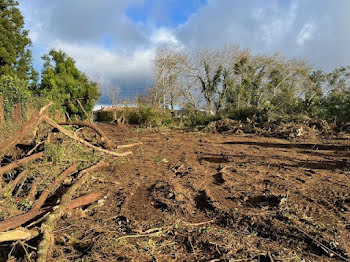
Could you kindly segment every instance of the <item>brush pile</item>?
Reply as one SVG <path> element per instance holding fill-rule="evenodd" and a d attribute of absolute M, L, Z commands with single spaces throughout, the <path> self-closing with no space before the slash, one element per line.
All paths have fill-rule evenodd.
<path fill-rule="evenodd" d="M 113 150 L 133 147 L 141 143 L 121 146 L 115 146 L 96 125 L 88 122 L 67 122 L 58 124 L 49 117 L 47 113 L 50 103 L 34 115 L 18 130 L 7 140 L 0 143 L 0 155 L 1 159 L 0 172 L 0 260 L 17 261 L 18 253 L 24 253 L 24 259 L 18 261 L 47 261 L 51 255 L 51 250 L 55 240 L 54 235 L 55 227 L 60 218 L 72 212 L 78 212 L 82 215 L 93 208 L 93 203 L 102 204 L 104 196 L 99 192 L 89 192 L 88 187 L 84 186 L 92 180 L 95 173 L 108 167 L 108 160 L 117 157 L 129 156 L 132 152 L 117 152 Z M 85 193 L 80 196 L 79 192 L 83 188 Z M 62 126 L 69 126 L 68 130 Z"/>

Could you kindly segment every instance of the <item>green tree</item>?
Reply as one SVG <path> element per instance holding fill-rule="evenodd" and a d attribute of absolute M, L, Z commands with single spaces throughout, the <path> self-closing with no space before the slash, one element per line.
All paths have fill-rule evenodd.
<path fill-rule="evenodd" d="M 100 95 L 98 84 L 89 80 L 85 74 L 78 70 L 73 59 L 67 55 L 62 51 L 51 50 L 48 55 L 44 55 L 43 60 L 45 61 L 42 73 L 42 78 L 40 86 L 37 91 L 40 94 L 47 97 L 56 103 L 57 106 L 61 106 L 70 115 L 77 115 L 81 118 L 86 118 L 85 112 L 89 113 L 92 112 L 94 105 Z"/>
<path fill-rule="evenodd" d="M 31 42 L 30 38 L 28 36 L 29 32 L 24 29 L 24 19 L 18 7 L 18 1 L 12 0 L 0 0 L 0 76 L 5 75 L 17 76 L 20 79 L 22 79 L 34 86 L 37 81 L 38 75 L 33 68 L 32 63 L 32 55 L 29 49 Z"/>
<path fill-rule="evenodd" d="M 327 75 L 327 92 L 328 92 L 323 104 L 325 117 L 330 120 L 336 120 L 342 122 L 350 121 L 350 67 L 341 67 L 334 70 Z"/>

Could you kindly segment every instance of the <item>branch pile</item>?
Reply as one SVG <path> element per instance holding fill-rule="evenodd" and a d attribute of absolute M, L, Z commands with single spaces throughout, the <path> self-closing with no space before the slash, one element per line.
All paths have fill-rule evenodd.
<path fill-rule="evenodd" d="M 13 161 L 3 166 L 0 166 L 0 194 L 4 197 L 9 196 L 13 199 L 17 200 L 20 193 L 27 196 L 21 198 L 29 201 L 29 209 L 25 212 L 9 217 L 0 221 L 0 243 L 6 242 L 10 244 L 15 241 L 19 244 L 37 237 L 40 242 L 37 250 L 37 261 L 47 261 L 50 257 L 51 252 L 54 241 L 54 232 L 56 224 L 61 217 L 71 210 L 89 205 L 103 198 L 103 194 L 99 192 L 94 192 L 74 198 L 78 190 L 91 179 L 91 173 L 108 165 L 107 163 L 102 160 L 96 164 L 92 164 L 89 168 L 79 171 L 75 163 L 72 164 L 59 175 L 55 177 L 51 184 L 41 191 L 38 192 L 39 178 L 30 181 L 30 187 L 27 186 L 26 191 L 21 190 L 31 170 L 26 170 L 25 166 L 30 163 L 37 161 L 45 157 L 45 150 L 40 152 L 34 153 L 39 150 L 38 144 L 29 151 L 25 157 Z M 26 122 L 12 137 L 0 144 L 0 156 L 4 156 L 14 147 L 28 138 L 34 137 L 37 132 L 40 125 L 45 124 L 57 130 L 65 136 L 82 145 L 97 152 L 115 157 L 126 156 L 131 154 L 131 152 L 118 153 L 112 150 L 113 144 L 97 126 L 91 123 L 81 121 L 75 122 L 66 122 L 58 124 L 50 118 L 46 114 L 51 104 L 48 104 Z M 63 127 L 68 125 L 70 126 L 85 127 L 91 129 L 100 137 L 102 148 L 87 141 L 81 138 L 74 132 Z M 121 148 L 128 148 L 142 144 L 136 143 L 119 147 Z M 54 202 L 50 201 L 51 196 L 58 196 L 58 201 Z M 66 188 L 63 194 L 59 188 Z M 12 175 L 13 171 L 17 171 L 17 175 Z M 9 179 L 5 179 L 6 173 Z M 39 142 L 44 143 L 49 141 Z"/>

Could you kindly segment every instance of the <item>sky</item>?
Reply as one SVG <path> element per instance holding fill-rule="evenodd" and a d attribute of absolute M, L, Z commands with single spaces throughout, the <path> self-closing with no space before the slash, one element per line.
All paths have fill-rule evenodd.
<path fill-rule="evenodd" d="M 176 0 L 20 0 L 20 7 L 33 43 L 32 48 L 35 68 L 40 72 L 42 65 L 41 56 L 53 48 L 62 50 L 75 59 L 79 69 L 84 71 L 91 79 L 100 82 L 104 95 L 100 102 L 104 103 L 109 90 L 116 87 L 120 88 L 122 95 L 128 97 L 140 94 L 152 84 L 153 73 L 152 68 L 156 47 L 160 45 L 169 44 L 178 46 L 186 50 L 197 50 L 201 48 L 218 48 L 230 45 L 239 45 L 243 48 L 250 48 L 253 52 L 272 54 L 278 52 L 288 57 L 298 57 L 305 58 L 316 68 L 331 70 L 336 67 L 350 64 L 350 0 Z"/>

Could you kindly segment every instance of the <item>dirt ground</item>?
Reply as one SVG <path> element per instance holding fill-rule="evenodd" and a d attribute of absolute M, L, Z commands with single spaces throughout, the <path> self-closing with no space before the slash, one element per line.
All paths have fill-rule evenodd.
<path fill-rule="evenodd" d="M 91 180 L 86 190 L 101 191 L 106 197 L 99 205 L 83 214 L 77 212 L 63 218 L 56 229 L 55 234 L 56 245 L 53 254 L 54 261 L 271 261 L 350 261 L 350 138 L 345 136 L 334 139 L 311 141 L 290 141 L 243 134 L 239 135 L 195 133 L 177 130 L 138 129 L 101 124 L 101 128 L 114 143 L 119 144 L 142 141 L 143 145 L 134 149 L 132 156 L 110 160 L 111 164 L 97 175 L 99 179 Z"/>

